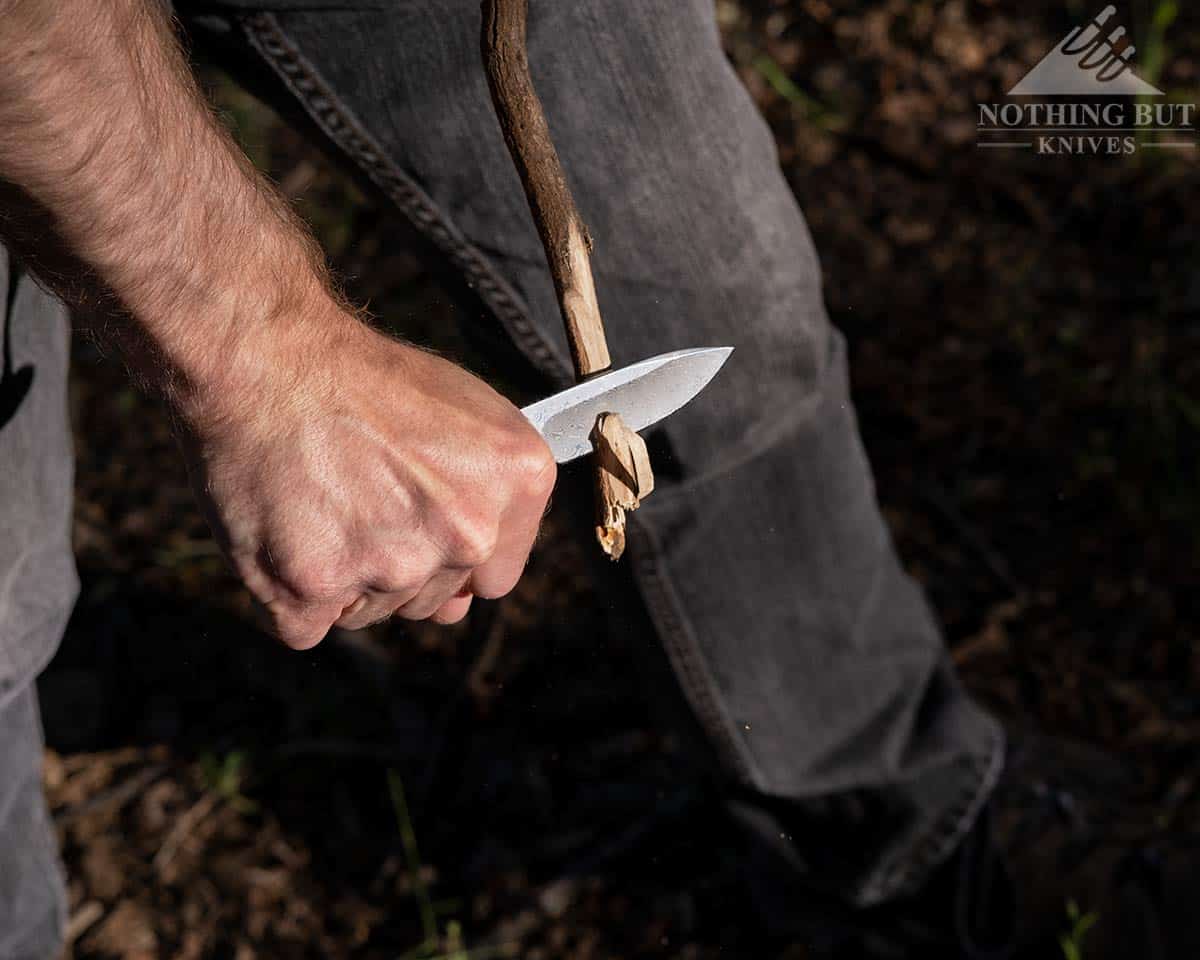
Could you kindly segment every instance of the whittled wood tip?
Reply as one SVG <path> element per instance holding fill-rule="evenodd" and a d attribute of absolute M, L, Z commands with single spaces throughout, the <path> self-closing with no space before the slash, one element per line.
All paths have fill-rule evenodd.
<path fill-rule="evenodd" d="M 604 413 L 599 416 L 591 434 L 597 469 L 597 514 L 596 535 L 602 549 L 613 561 L 619 560 L 626 548 L 626 513 L 638 509 L 641 501 L 653 491 L 654 480 L 645 441 L 615 413 Z"/>

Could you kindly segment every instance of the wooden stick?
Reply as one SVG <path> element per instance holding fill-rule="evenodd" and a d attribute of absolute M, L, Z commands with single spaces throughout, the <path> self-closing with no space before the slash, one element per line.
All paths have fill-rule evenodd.
<path fill-rule="evenodd" d="M 527 0 L 483 0 L 482 54 L 492 98 L 507 146 L 519 173 L 548 260 L 570 345 L 577 376 L 581 378 L 608 368 L 611 363 L 590 266 L 591 239 L 575 205 L 549 131 L 544 112 L 529 75 L 526 45 Z"/>
<path fill-rule="evenodd" d="M 576 376 L 580 379 L 608 368 L 611 363 L 590 264 L 591 238 L 576 208 L 529 72 L 526 45 L 527 0 L 482 0 L 481 50 L 491 95 L 503 135 L 521 180 L 548 262 L 571 350 Z M 654 487 L 644 441 L 615 415 L 600 416 L 592 440 L 596 452 L 597 536 L 602 548 L 613 560 L 619 559 L 625 546 L 625 511 L 637 508 L 640 499 Z"/>

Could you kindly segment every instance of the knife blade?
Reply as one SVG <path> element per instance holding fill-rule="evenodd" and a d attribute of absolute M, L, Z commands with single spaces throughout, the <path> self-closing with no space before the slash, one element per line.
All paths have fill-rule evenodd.
<path fill-rule="evenodd" d="M 592 452 L 590 434 L 600 413 L 616 413 L 635 431 L 652 425 L 678 410 L 696 396 L 715 376 L 733 351 L 731 346 L 680 350 L 649 358 L 617 370 L 603 373 L 528 406 L 521 411 L 546 440 L 558 463 L 565 463 Z"/>

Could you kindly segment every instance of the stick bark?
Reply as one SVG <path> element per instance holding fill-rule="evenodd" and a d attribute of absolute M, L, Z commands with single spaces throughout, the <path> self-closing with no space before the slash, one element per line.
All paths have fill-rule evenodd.
<path fill-rule="evenodd" d="M 611 362 L 590 265 L 591 237 L 576 207 L 529 72 L 526 45 L 527 0 L 482 0 L 481 52 L 491 95 L 503 136 L 522 183 L 536 227 L 543 244 L 567 335 L 578 380 L 607 369 Z M 616 561 L 625 547 L 624 516 L 654 487 L 644 441 L 615 415 L 602 415 L 592 438 L 596 452 L 597 536 L 603 550 Z"/>
<path fill-rule="evenodd" d="M 607 369 L 611 363 L 590 266 L 591 239 L 574 203 L 540 102 L 530 78 L 526 48 L 527 0 L 483 0 L 482 53 L 492 99 L 504 138 L 519 175 L 548 260 L 570 345 L 577 376 L 581 378 Z"/>

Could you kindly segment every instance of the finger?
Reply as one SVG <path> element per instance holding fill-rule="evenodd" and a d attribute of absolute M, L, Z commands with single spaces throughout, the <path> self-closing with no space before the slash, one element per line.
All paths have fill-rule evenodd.
<path fill-rule="evenodd" d="M 529 497 L 517 502 L 509 511 L 501 528 L 501 539 L 490 559 L 472 572 L 470 583 L 471 593 L 482 598 L 493 599 L 503 596 L 511 591 L 519 580 L 526 564 L 544 514 L 547 498 L 541 497 Z"/>
<path fill-rule="evenodd" d="M 372 591 L 367 591 L 343 610 L 335 623 L 337 627 L 348 630 L 357 630 L 388 619 L 396 609 L 413 598 L 413 590 L 406 593 L 387 593 Z"/>
<path fill-rule="evenodd" d="M 297 605 L 286 600 L 276 599 L 264 604 L 272 623 L 272 633 L 287 646 L 295 650 L 306 650 L 314 647 L 325 637 L 341 609 L 341 604 L 332 605 L 327 604 Z"/>
<path fill-rule="evenodd" d="M 431 578 L 416 596 L 396 610 L 396 615 L 402 618 L 412 620 L 423 620 L 430 617 L 449 601 L 459 595 L 463 588 L 469 575 L 460 570 L 445 570 Z"/>
<path fill-rule="evenodd" d="M 461 591 L 442 605 L 430 618 L 434 622 L 447 625 L 459 622 L 467 615 L 474 597 L 468 592 Z"/>

